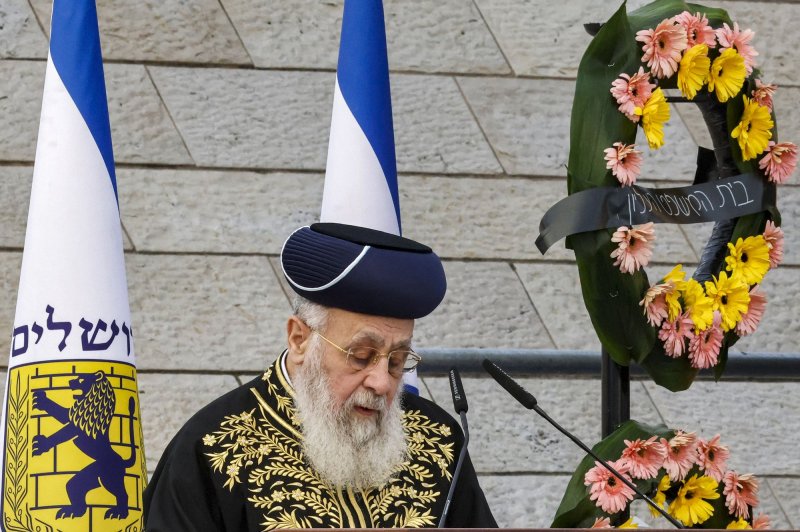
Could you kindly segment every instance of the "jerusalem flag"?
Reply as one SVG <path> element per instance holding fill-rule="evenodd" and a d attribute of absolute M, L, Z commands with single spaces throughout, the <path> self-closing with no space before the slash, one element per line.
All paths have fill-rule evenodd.
<path fill-rule="evenodd" d="M 383 5 L 381 0 L 346 0 L 344 6 L 323 196 L 320 221 L 324 223 L 341 223 L 374 229 L 400 236 L 402 232 L 397 174 L 388 62 Z M 405 392 L 419 394 L 417 372 L 404 373 Z"/>
<path fill-rule="evenodd" d="M 2 528 L 8 531 L 142 531 L 142 491 L 146 476 L 130 312 L 129 308 L 117 190 L 95 0 L 54 0 L 50 42 L 28 220 L 4 402 L 2 430 Z"/>

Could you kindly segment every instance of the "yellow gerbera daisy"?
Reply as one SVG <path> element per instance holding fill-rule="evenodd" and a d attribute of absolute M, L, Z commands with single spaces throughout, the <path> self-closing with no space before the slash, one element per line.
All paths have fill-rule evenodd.
<path fill-rule="evenodd" d="M 651 149 L 657 149 L 664 145 L 664 141 L 663 124 L 669 120 L 670 116 L 670 110 L 661 88 L 656 88 L 652 93 L 642 109 L 636 108 L 634 113 L 642 116 L 641 123 Z"/>
<path fill-rule="evenodd" d="M 669 506 L 669 513 L 678 519 L 686 526 L 691 526 L 705 522 L 713 513 L 713 506 L 705 500 L 719 499 L 720 495 L 717 491 L 718 483 L 713 477 L 693 475 L 679 490 L 676 497 Z"/>
<path fill-rule="evenodd" d="M 679 299 L 685 283 L 685 273 L 682 269 L 682 264 L 678 264 L 665 276 L 662 282 L 671 284 L 674 288 L 665 293 L 665 298 L 668 308 L 668 317 L 670 321 L 675 321 L 682 311 L 681 304 Z"/>
<path fill-rule="evenodd" d="M 730 254 L 725 259 L 727 271 L 732 271 L 731 276 L 741 276 L 747 285 L 752 285 L 760 283 L 770 266 L 769 255 L 769 247 L 766 241 L 762 235 L 754 235 L 745 239 L 739 238 L 735 244 L 728 243 Z"/>
<path fill-rule="evenodd" d="M 677 284 L 685 280 L 685 273 L 682 269 L 682 264 L 678 264 L 664 277 L 663 282 L 672 282 Z"/>
<path fill-rule="evenodd" d="M 742 278 L 738 276 L 728 277 L 726 272 L 722 271 L 714 281 L 707 281 L 705 284 L 706 292 L 713 303 L 713 310 L 719 310 L 721 317 L 723 331 L 727 331 L 735 327 L 740 320 L 743 313 L 747 312 L 750 300 L 749 288 Z"/>
<path fill-rule="evenodd" d="M 734 129 L 731 133 L 731 137 L 738 139 L 738 143 L 745 161 L 752 159 L 767 149 L 772 134 L 771 130 L 774 125 L 768 108 L 757 103 L 744 96 L 744 109 L 740 123 Z"/>
<path fill-rule="evenodd" d="M 653 500 L 658 506 L 662 506 L 666 501 L 666 493 L 671 487 L 669 475 L 664 475 L 659 482 L 655 496 L 654 495 Z M 653 517 L 657 517 L 661 514 L 659 512 L 651 507 L 648 507 Z"/>
<path fill-rule="evenodd" d="M 637 523 L 633 521 L 633 517 L 629 517 L 628 520 L 621 524 L 616 528 L 621 529 L 637 529 L 639 528 Z"/>
<path fill-rule="evenodd" d="M 750 525 L 746 519 L 742 518 L 730 522 L 726 527 L 726 529 L 752 529 L 751 525 Z"/>
<path fill-rule="evenodd" d="M 713 322 L 713 300 L 707 296 L 701 284 L 693 279 L 689 279 L 684 285 L 682 295 L 691 319 L 696 329 L 701 331 L 707 329 Z"/>
<path fill-rule="evenodd" d="M 746 77 L 746 69 L 744 59 L 734 48 L 727 48 L 712 62 L 708 82 L 708 90 L 716 92 L 717 97 L 720 102 L 725 102 L 732 97 L 737 95 L 741 89 Z"/>
<path fill-rule="evenodd" d="M 692 47 L 684 53 L 683 57 L 680 62 L 677 84 L 682 93 L 687 99 L 692 100 L 700 89 L 708 80 L 711 62 L 708 56 L 708 46 L 705 44 L 699 44 Z"/>

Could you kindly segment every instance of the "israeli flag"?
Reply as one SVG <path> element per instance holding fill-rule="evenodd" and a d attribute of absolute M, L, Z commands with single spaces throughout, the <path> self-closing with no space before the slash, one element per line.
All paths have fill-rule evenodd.
<path fill-rule="evenodd" d="M 401 223 L 387 51 L 382 0 L 346 0 L 344 7 L 323 197 L 320 221 L 347 224 L 374 229 L 401 236 Z M 419 395 L 418 378 L 415 370 L 404 375 L 405 391 Z"/>
<path fill-rule="evenodd" d="M 142 492 L 146 478 L 131 317 L 129 307 L 114 164 L 95 0 L 55 0 L 52 9 L 51 35 L 25 243 L 4 402 L 0 459 L 2 463 L 3 516 L 1 526 L 6 530 L 110 531 L 142 529 Z"/>
<path fill-rule="evenodd" d="M 397 235 L 401 234 L 400 213 L 387 54 L 383 8 L 380 0 L 347 0 L 344 5 L 340 48 L 334 97 L 321 217 L 321 222 L 335 222 L 370 228 Z"/>

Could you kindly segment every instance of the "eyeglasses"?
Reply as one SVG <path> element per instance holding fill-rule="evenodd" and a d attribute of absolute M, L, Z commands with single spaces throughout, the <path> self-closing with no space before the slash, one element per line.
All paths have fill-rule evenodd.
<path fill-rule="evenodd" d="M 410 371 L 416 367 L 422 359 L 418 354 L 411 350 L 397 350 L 384 354 L 375 348 L 364 346 L 353 347 L 348 349 L 344 349 L 325 337 L 315 329 L 310 330 L 329 344 L 346 355 L 346 362 L 349 367 L 357 371 L 363 370 L 376 365 L 380 358 L 386 357 L 388 361 L 388 370 L 391 375 L 395 377 L 401 377 L 404 372 Z"/>

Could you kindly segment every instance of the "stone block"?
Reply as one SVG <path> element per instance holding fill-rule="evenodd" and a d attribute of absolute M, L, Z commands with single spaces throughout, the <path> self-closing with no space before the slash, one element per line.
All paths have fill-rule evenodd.
<path fill-rule="evenodd" d="M 574 81 L 530 79 L 474 77 L 457 79 L 462 90 L 481 127 L 507 173 L 543 176 L 564 176 L 569 150 L 569 126 L 574 87 Z"/>
<path fill-rule="evenodd" d="M 475 6 L 458 0 L 410 2 L 391 0 L 384 3 L 387 45 L 391 70 L 437 72 L 506 73 L 510 70 Z M 271 4 L 249 0 L 222 0 L 224 5 L 257 67 L 304 68 L 336 69 L 343 5 L 342 0 L 311 4 L 297 0 Z"/>
<path fill-rule="evenodd" d="M 584 303 L 577 266 L 573 264 L 552 264 L 514 263 L 523 283 L 532 300 L 537 312 L 558 349 L 570 349 L 599 351 L 600 345 Z M 669 271 L 672 266 L 657 266 L 648 274 L 651 282 L 655 282 Z"/>
<path fill-rule="evenodd" d="M 470 456 L 478 473 L 493 474 L 520 472 L 533 473 L 557 473 L 571 475 L 584 455 L 582 451 L 543 419 L 519 405 L 491 378 L 462 377 L 465 393 L 470 399 Z M 537 397 L 540 405 L 551 417 L 591 446 L 600 439 L 600 380 L 519 378 L 518 382 Z M 631 416 L 644 421 L 658 419 L 656 410 L 643 388 L 633 385 L 631 389 Z M 426 381 L 436 402 L 453 415 L 448 379 L 427 377 Z"/>
<path fill-rule="evenodd" d="M 650 382 L 644 383 L 649 394 L 668 426 L 698 432 L 700 436 L 709 439 L 719 432 L 722 436 L 721 441 L 730 447 L 729 467 L 741 472 L 749 472 L 759 475 L 797 475 L 800 471 L 800 455 L 792 438 L 785 436 L 800 426 L 800 391 L 796 383 L 725 382 L 716 383 L 705 381 L 695 382 L 689 390 L 679 393 L 672 393 Z M 769 451 L 764 451 L 768 441 Z"/>
<path fill-rule="evenodd" d="M 5 0 L 0 7 L 0 58 L 42 58 L 47 56 L 47 43 L 36 18 L 28 3 L 24 0 Z"/>
<path fill-rule="evenodd" d="M 541 318 L 557 349 L 571 349 L 599 351 L 600 345 L 583 301 L 577 266 L 573 264 L 530 264 L 516 263 L 515 267 L 528 293 L 531 297 L 537 313 Z"/>
<path fill-rule="evenodd" d="M 773 103 L 777 126 L 777 140 L 780 142 L 793 142 L 800 145 L 800 110 L 797 106 L 797 102 L 800 98 L 800 87 L 787 87 L 779 86 L 775 94 Z M 797 169 L 790 177 L 789 183 L 797 185 L 800 181 L 800 179 Z M 799 5 L 796 9 L 800 9 Z"/>
<path fill-rule="evenodd" d="M 678 105 L 670 104 L 670 120 L 664 124 L 664 145 L 656 150 L 650 150 L 642 128 L 638 128 L 636 142 L 639 149 L 643 152 L 642 177 L 648 179 L 666 180 L 670 186 L 680 186 L 689 184 L 693 181 L 696 170 L 696 162 L 698 149 L 694 137 L 678 112 Z"/>
<path fill-rule="evenodd" d="M 138 368 L 152 370 L 188 369 L 239 372 L 263 370 L 284 348 L 285 321 L 289 312 L 289 305 L 265 257 L 251 257 L 172 255 L 147 255 L 131 254 L 126 256 L 131 307 L 134 323 Z"/>
<path fill-rule="evenodd" d="M 202 166 L 322 169 L 325 165 L 334 79 L 333 73 L 303 72 L 269 72 L 245 70 L 150 67 L 150 73 L 195 162 Z"/>
<path fill-rule="evenodd" d="M 797 282 L 800 271 L 797 267 L 779 267 L 766 275 L 761 286 L 768 299 L 767 306 L 758 329 L 753 335 L 743 338 L 735 345 L 736 349 L 745 352 L 777 352 L 798 353 L 798 348 L 800 337 L 800 317 L 797 312 L 797 302 L 800 295 L 800 287 Z"/>
<path fill-rule="evenodd" d="M 714 3 L 714 7 L 725 9 L 733 21 L 738 22 L 741 29 L 751 29 L 756 33 L 751 43 L 759 54 L 756 58 L 756 65 L 764 74 L 765 81 L 786 85 L 800 85 L 800 74 L 794 66 L 797 62 L 796 51 L 800 45 L 800 37 L 796 30 L 796 21 L 800 19 L 800 5 L 794 2 L 770 2 L 767 7 L 757 2 L 720 1 Z"/>
<path fill-rule="evenodd" d="M 470 106 L 506 172 L 513 175 L 565 176 L 570 146 L 570 116 L 574 91 L 574 81 L 533 79 L 476 77 L 472 78 L 458 78 L 458 82 Z M 644 154 L 642 173 L 643 178 L 676 181 L 693 179 L 697 149 L 686 127 L 672 107 L 672 119 L 664 125 L 665 146 L 658 150 L 650 150 L 640 130 L 637 142 Z"/>
<path fill-rule="evenodd" d="M 11 349 L 10 345 L 11 333 L 14 328 L 14 324 L 22 254 L 18 252 L 4 251 L 0 253 L 0 291 L 4 296 L 0 302 L 0 337 L 0 349 L 2 364 L 6 365 L 8 361 L 8 355 Z"/>
<path fill-rule="evenodd" d="M 781 225 L 784 232 L 784 252 L 782 265 L 790 266 L 796 266 L 800 265 L 800 186 L 794 186 L 782 185 L 777 188 L 778 197 L 777 201 L 782 220 Z M 796 174 L 793 181 L 800 185 L 800 180 Z"/>
<path fill-rule="evenodd" d="M 118 171 L 123 219 L 139 251 L 238 253 L 263 253 L 278 254 L 286 238 L 297 228 L 318 220 L 322 194 L 323 178 L 318 174 L 256 173 L 232 171 L 123 169 Z"/>
<path fill-rule="evenodd" d="M 154 471 L 166 446 L 185 423 L 201 408 L 223 394 L 237 387 L 238 383 L 231 375 L 201 375 L 139 372 L 138 377 L 139 391 L 143 429 L 145 437 L 145 453 L 148 471 Z"/>
<path fill-rule="evenodd" d="M 393 95 L 393 109 L 398 171 L 404 172 L 422 172 L 448 174 L 501 174 L 502 169 L 484 135 L 472 115 L 455 82 L 450 77 L 432 76 L 394 75 L 391 80 Z"/>
<path fill-rule="evenodd" d="M 111 1 L 98 3 L 98 17 L 103 55 L 106 60 L 112 59 L 157 62 L 238 64 L 251 64 L 249 57 L 227 16 L 217 0 L 197 0 L 190 2 L 175 0 L 147 0 L 139 2 Z M 49 33 L 52 5 L 49 0 L 30 0 L 43 25 Z"/>
<path fill-rule="evenodd" d="M 324 169 L 327 154 L 334 76 L 330 73 L 308 72 L 263 72 L 212 69 L 158 68 L 150 68 L 157 86 L 180 130 L 195 161 L 200 165 L 230 167 Z M 500 168 L 452 80 L 447 78 L 397 75 L 392 78 L 398 167 L 400 171 L 493 173 Z"/>
<path fill-rule="evenodd" d="M 490 262 L 468 262 L 446 261 L 444 265 L 448 280 L 448 291 L 443 302 L 430 316 L 418 321 L 415 330 L 415 346 L 455 347 L 540 348 L 550 348 L 554 347 L 539 317 L 532 306 L 517 276 L 508 263 Z"/>
<path fill-rule="evenodd" d="M 569 475 L 532 475 L 528 474 L 506 475 L 492 475 L 487 474 L 479 476 L 479 481 L 495 518 L 500 528 L 549 528 L 557 510 L 570 479 Z"/>
<path fill-rule="evenodd" d="M 565 2 L 557 4 L 546 4 L 533 0 L 518 1 L 514 0 L 477 0 L 477 4 L 488 25 L 516 74 L 524 76 L 575 78 L 580 61 L 592 37 L 582 28 L 585 23 L 607 21 L 619 7 L 619 3 L 601 3 L 584 0 Z M 648 0 L 633 0 L 627 3 L 629 12 L 645 4 Z"/>
<path fill-rule="evenodd" d="M 0 61 L 0 160 L 15 161 L 33 161 L 35 153 L 42 99 L 42 92 L 46 63 L 39 61 Z"/>
<path fill-rule="evenodd" d="M 767 479 L 767 483 L 780 508 L 783 512 L 786 520 L 780 519 L 780 515 L 777 510 L 773 510 L 773 506 L 763 508 L 765 512 L 773 512 L 768 514 L 773 520 L 773 528 L 778 529 L 797 529 L 800 525 L 800 491 L 800 479 L 796 478 L 783 478 L 779 477 Z"/>
<path fill-rule="evenodd" d="M 154 87 L 145 67 L 137 65 L 126 65 L 108 64 L 105 68 L 109 98 L 109 118 L 112 126 L 115 160 L 122 163 L 173 164 L 193 164 L 192 160 L 164 105 Z"/>
<path fill-rule="evenodd" d="M 0 247 L 22 249 L 24 244 L 32 180 L 33 168 L 29 166 L 6 166 L 0 168 Z"/>
<path fill-rule="evenodd" d="M 429 244 L 440 256 L 451 258 L 512 259 L 538 259 L 573 260 L 575 256 L 560 243 L 555 244 L 543 257 L 534 244 L 539 221 L 548 208 L 567 195 L 565 180 L 549 180 L 506 178 L 437 177 L 401 176 L 399 184 L 405 236 Z"/>
<path fill-rule="evenodd" d="M 192 161 L 150 80 L 144 67 L 136 65 L 123 65 L 111 64 L 105 66 L 109 114 L 116 163 L 190 164 Z M 0 160 L 21 161 L 33 161 L 35 156 L 46 63 L 27 61 L 0 61 L 0 97 L 0 114 L 3 118 L 0 130 Z"/>

